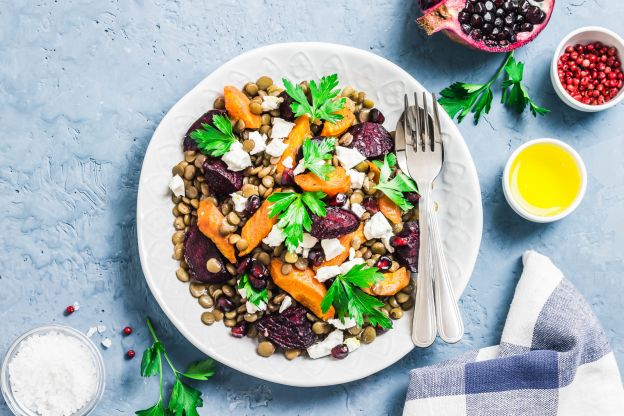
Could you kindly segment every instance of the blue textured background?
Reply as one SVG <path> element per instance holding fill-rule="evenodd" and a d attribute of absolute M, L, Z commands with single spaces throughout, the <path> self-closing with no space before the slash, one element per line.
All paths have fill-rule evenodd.
<path fill-rule="evenodd" d="M 220 64 L 246 50 L 275 42 L 316 40 L 342 43 L 369 50 L 399 64 L 434 92 L 456 80 L 485 81 L 503 57 L 468 50 L 439 36 L 428 39 L 413 22 L 419 13 L 412 0 L 340 1 L 260 1 L 230 2 L 222 0 L 204 1 L 105 0 L 17 1 L 0 0 L 0 248 L 0 355 L 4 353 L 14 338 L 31 327 L 52 322 L 68 324 L 83 330 L 99 322 L 106 324 L 114 346 L 103 352 L 108 370 L 107 389 L 96 415 L 128 414 L 153 403 L 157 389 L 156 380 L 143 381 L 138 374 L 139 360 L 126 361 L 122 354 L 131 347 L 140 354 L 149 341 L 142 319 L 151 315 L 174 360 L 181 365 L 201 355 L 168 322 L 147 290 L 139 265 L 135 233 L 135 201 L 142 158 L 151 136 L 164 113 L 184 94 Z M 409 369 L 447 359 L 463 351 L 497 343 L 520 270 L 520 254 L 530 247 L 551 256 L 592 304 L 606 330 L 621 366 L 624 362 L 623 280 L 624 262 L 624 154 L 622 105 L 602 114 L 582 114 L 565 107 L 554 94 L 547 72 L 553 50 L 565 33 L 582 25 L 599 24 L 621 31 L 624 2 L 616 0 L 559 0 L 551 24 L 536 41 L 519 51 L 516 56 L 526 62 L 525 80 L 535 100 L 553 110 L 545 119 L 514 115 L 495 106 L 476 128 L 468 120 L 460 125 L 478 168 L 484 200 L 484 236 L 475 272 L 461 303 L 468 333 L 459 345 L 436 344 L 427 350 L 415 350 L 393 367 L 361 381 L 335 387 L 300 389 L 266 383 L 220 365 L 213 380 L 200 384 L 205 404 L 201 414 L 294 414 L 395 415 L 402 411 Z M 527 139 L 547 136 L 563 139 L 580 151 L 589 171 L 589 191 L 582 205 L 570 218 L 551 225 L 535 225 L 519 219 L 506 204 L 499 184 L 503 165 L 512 150 Z M 83 307 L 76 314 L 64 318 L 62 310 L 77 299 Z M 127 323 L 137 328 L 131 337 L 121 338 L 120 331 Z M 10 413 L 2 401 L 0 415 Z"/>

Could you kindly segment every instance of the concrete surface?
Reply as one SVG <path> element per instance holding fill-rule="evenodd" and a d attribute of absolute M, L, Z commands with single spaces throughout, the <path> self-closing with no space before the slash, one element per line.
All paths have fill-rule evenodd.
<path fill-rule="evenodd" d="M 429 39 L 414 23 L 419 11 L 412 0 L 338 1 L 158 1 L 152 0 L 0 1 L 0 236 L 0 355 L 4 353 L 14 338 L 34 326 L 55 321 L 85 330 L 99 321 L 106 325 L 114 347 L 103 352 L 108 372 L 106 393 L 96 415 L 128 414 L 151 405 L 157 393 L 156 379 L 145 382 L 138 374 L 139 360 L 127 361 L 122 355 L 130 347 L 140 354 L 149 341 L 143 318 L 151 315 L 173 358 L 182 365 L 201 354 L 180 336 L 158 308 L 144 282 L 138 258 L 135 233 L 135 199 L 142 158 L 150 137 L 165 112 L 184 94 L 220 64 L 246 50 L 276 42 L 314 40 L 343 43 L 371 51 L 398 63 L 434 92 L 456 80 L 485 82 L 503 57 L 468 50 L 439 35 Z M 518 117 L 496 105 L 477 127 L 467 119 L 460 126 L 476 162 L 482 186 L 485 216 L 483 242 L 473 279 L 461 302 L 467 333 L 460 345 L 437 344 L 428 350 L 416 350 L 391 368 L 361 381 L 334 387 L 311 389 L 291 388 L 264 382 L 219 365 L 215 378 L 199 385 L 205 397 L 201 415 L 236 414 L 396 415 L 401 412 L 410 368 L 435 363 L 467 350 L 497 343 L 519 272 L 521 251 L 532 247 L 552 257 L 592 304 L 606 330 L 621 366 L 624 362 L 623 280 L 624 260 L 624 154 L 622 105 L 601 114 L 581 114 L 562 105 L 549 84 L 548 67 L 555 46 L 566 33 L 583 25 L 600 24 L 621 31 L 624 3 L 616 0 L 558 0 L 552 22 L 537 40 L 516 53 L 526 63 L 525 80 L 535 101 L 553 110 L 546 118 L 535 119 L 527 114 Z M 552 225 L 529 224 L 513 213 L 504 200 L 500 185 L 501 170 L 509 152 L 526 140 L 539 137 L 557 137 L 573 145 L 585 160 L 589 173 L 589 191 L 579 210 L 567 219 Z M 82 306 L 76 314 L 64 318 L 63 309 L 78 299 Z M 122 338 L 119 330 L 129 323 L 137 329 L 131 337 Z M 0 415 L 10 414 L 2 401 Z"/>

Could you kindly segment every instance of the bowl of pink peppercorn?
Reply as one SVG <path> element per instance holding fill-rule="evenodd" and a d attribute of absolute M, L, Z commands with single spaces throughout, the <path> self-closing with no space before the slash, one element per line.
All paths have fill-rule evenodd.
<path fill-rule="evenodd" d="M 597 112 L 613 107 L 624 99 L 624 76 L 622 66 L 622 58 L 624 54 L 624 42 L 620 36 L 612 31 L 601 27 L 592 26 L 577 29 L 568 34 L 560 43 L 555 52 L 551 66 L 551 80 L 557 94 L 566 104 L 575 109 L 586 112 Z"/>

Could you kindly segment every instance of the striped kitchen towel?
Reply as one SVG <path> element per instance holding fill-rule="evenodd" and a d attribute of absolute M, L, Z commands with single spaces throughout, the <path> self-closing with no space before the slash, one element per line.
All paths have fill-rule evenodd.
<path fill-rule="evenodd" d="M 524 270 L 515 293 L 499 345 L 467 353 L 455 359 L 428 367 L 412 370 L 403 414 L 407 416 L 597 416 L 624 415 L 624 391 L 616 361 L 605 334 L 587 302 L 547 257 L 529 250 L 523 257 Z"/>

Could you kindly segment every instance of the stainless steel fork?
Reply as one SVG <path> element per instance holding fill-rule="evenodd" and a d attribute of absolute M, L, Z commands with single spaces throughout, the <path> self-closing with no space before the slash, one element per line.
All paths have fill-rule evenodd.
<path fill-rule="evenodd" d="M 447 265 L 437 220 L 437 215 L 432 205 L 432 184 L 442 168 L 444 149 L 441 137 L 438 107 L 435 94 L 432 94 L 432 115 L 429 109 L 427 94 L 423 92 L 423 105 L 422 112 L 419 104 L 418 95 L 414 94 L 415 105 L 410 107 L 406 94 L 404 98 L 405 109 L 402 127 L 405 145 L 405 154 L 398 158 L 400 167 L 408 173 L 417 183 L 420 193 L 419 208 L 421 235 L 421 250 L 419 256 L 418 290 L 416 296 L 414 323 L 412 337 L 416 346 L 429 346 L 435 339 L 436 329 L 443 341 L 451 343 L 457 342 L 462 338 L 464 330 Z"/>

